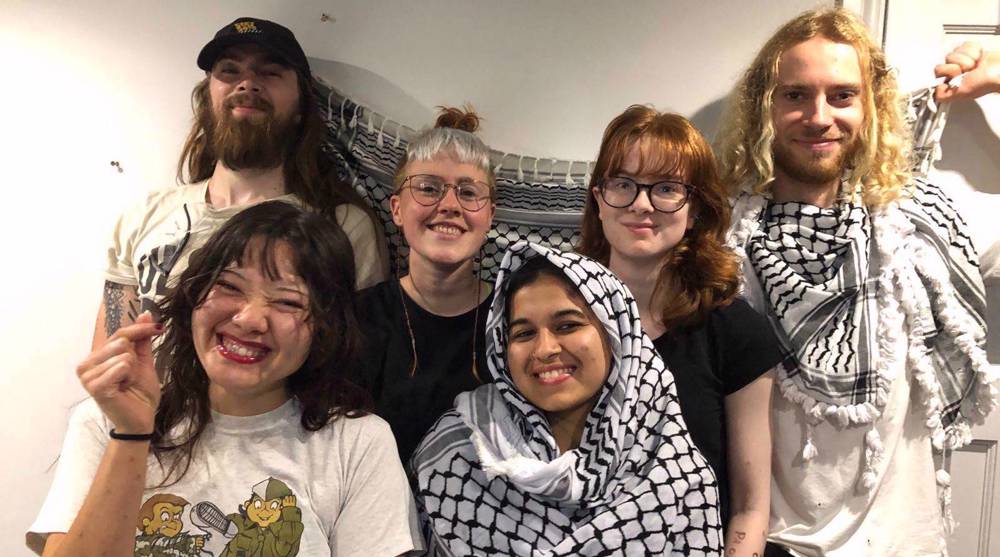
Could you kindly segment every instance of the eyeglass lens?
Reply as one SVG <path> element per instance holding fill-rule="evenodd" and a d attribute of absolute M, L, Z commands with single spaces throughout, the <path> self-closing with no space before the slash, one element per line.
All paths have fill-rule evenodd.
<path fill-rule="evenodd" d="M 601 189 L 602 196 L 607 204 L 617 208 L 624 208 L 633 204 L 637 198 L 640 191 L 645 190 L 653 207 L 662 212 L 674 212 L 682 208 L 687 199 L 687 186 L 683 183 L 672 181 L 665 181 L 652 184 L 640 184 L 626 177 L 611 177 L 604 182 Z"/>
<path fill-rule="evenodd" d="M 474 211 L 483 208 L 490 196 L 489 186 L 483 182 L 475 181 L 461 181 L 456 184 L 446 183 L 444 179 L 439 176 L 431 175 L 415 175 L 409 177 L 409 187 L 414 198 L 417 202 L 427 206 L 434 205 L 443 199 L 449 188 L 454 188 L 459 203 L 463 208 Z"/>

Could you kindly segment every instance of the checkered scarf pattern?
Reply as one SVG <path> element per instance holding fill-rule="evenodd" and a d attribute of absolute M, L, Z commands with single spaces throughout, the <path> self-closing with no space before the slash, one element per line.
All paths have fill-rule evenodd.
<path fill-rule="evenodd" d="M 847 203 L 828 209 L 792 202 L 769 205 L 762 215 L 760 227 L 751 234 L 747 252 L 770 306 L 769 316 L 779 339 L 796 364 L 787 373 L 809 389 L 812 396 L 836 405 L 857 404 L 872 400 L 879 387 L 887 388 L 887 380 L 876 372 L 877 358 L 877 265 L 872 265 L 873 248 L 869 215 L 862 205 Z"/>
<path fill-rule="evenodd" d="M 718 555 L 722 547 L 717 489 L 713 472 L 691 441 L 680 412 L 673 379 L 642 329 L 637 307 L 627 288 L 603 266 L 584 257 L 521 241 L 510 248 L 501 262 L 492 309 L 487 323 L 488 361 L 494 381 L 456 399 L 456 409 L 444 415 L 424 439 L 412 462 L 417 484 L 416 496 L 433 555 Z M 603 325 L 613 357 L 609 376 L 587 420 L 579 448 L 560 454 L 546 418 L 516 390 L 506 364 L 507 326 L 504 314 L 508 278 L 528 257 L 543 256 L 567 274 Z"/>
<path fill-rule="evenodd" d="M 901 363 L 910 370 L 922 395 L 934 446 L 937 450 L 961 447 L 971 440 L 970 425 L 981 423 L 997 403 L 998 373 L 986 360 L 985 294 L 976 254 L 964 221 L 941 189 L 918 179 L 901 199 L 872 212 L 847 202 L 830 211 L 796 204 L 768 204 L 761 196 L 744 193 L 735 201 L 731 237 L 734 247 L 748 259 L 753 276 L 745 277 L 744 285 L 751 299 L 762 294 L 773 325 L 792 358 L 779 378 L 785 396 L 803 406 L 812 419 L 827 419 L 839 425 L 871 423 L 880 415 L 888 395 L 888 384 Z M 882 346 L 881 337 L 907 335 L 907 353 L 897 354 Z"/>

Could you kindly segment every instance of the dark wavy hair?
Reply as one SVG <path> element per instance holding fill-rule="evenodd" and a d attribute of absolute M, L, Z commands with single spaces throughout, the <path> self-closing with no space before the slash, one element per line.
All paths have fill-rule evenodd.
<path fill-rule="evenodd" d="M 231 265 L 255 261 L 268 278 L 278 277 L 274 252 L 280 244 L 290 248 L 296 273 L 309 289 L 308 319 L 313 329 L 309 355 L 302 366 L 287 379 L 286 390 L 302 406 L 301 425 L 306 431 L 317 431 L 339 416 L 354 418 L 365 414 L 373 407 L 367 393 L 348 379 L 349 371 L 360 361 L 361 341 L 356 314 L 354 287 L 355 277 L 352 247 L 343 231 L 324 216 L 282 201 L 270 201 L 253 206 L 232 217 L 191 258 L 179 281 L 159 305 L 166 333 L 155 354 L 163 381 L 161 401 L 156 413 L 152 449 L 158 460 L 167 455 L 172 457 L 163 485 L 177 483 L 188 470 L 196 443 L 211 419 L 208 377 L 197 355 L 192 336 L 192 314 L 203 302 L 222 271 Z M 184 433 L 176 434 L 179 425 Z"/>
<path fill-rule="evenodd" d="M 680 115 L 659 112 L 647 106 L 633 105 L 611 121 L 605 131 L 590 184 L 591 190 L 598 187 L 606 177 L 619 173 L 627 152 L 635 145 L 640 149 L 640 173 L 679 176 L 693 186 L 689 200 L 695 219 L 692 227 L 668 254 L 659 274 L 652 303 L 667 331 L 676 331 L 703 323 L 711 311 L 730 302 L 738 292 L 739 266 L 737 256 L 725 245 L 725 237 L 730 224 L 731 210 L 726 192 L 719 179 L 715 158 L 709 144 L 687 119 Z M 608 266 L 610 247 L 599 218 L 596 197 L 588 192 L 581 230 L 581 239 L 576 251 Z"/>

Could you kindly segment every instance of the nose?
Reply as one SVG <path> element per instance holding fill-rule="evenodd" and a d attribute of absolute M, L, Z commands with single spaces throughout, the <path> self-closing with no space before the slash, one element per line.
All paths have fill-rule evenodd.
<path fill-rule="evenodd" d="M 232 317 L 231 321 L 246 332 L 255 333 L 262 333 L 267 331 L 268 327 L 268 305 L 262 300 L 246 300 Z"/>
<path fill-rule="evenodd" d="M 632 204 L 629 207 L 629 211 L 636 213 L 646 213 L 651 212 L 654 210 L 649 197 L 649 188 L 641 188 Z"/>
<path fill-rule="evenodd" d="M 248 69 L 242 72 L 239 78 L 239 81 L 237 85 L 237 90 L 242 91 L 260 92 L 260 86 L 258 80 L 258 76 L 256 72 Z"/>
<path fill-rule="evenodd" d="M 556 336 L 546 329 L 540 329 L 537 335 L 533 354 L 536 360 L 541 361 L 546 361 L 561 353 L 561 347 Z"/>
<path fill-rule="evenodd" d="M 446 187 L 444 194 L 438 204 L 438 209 L 442 211 L 458 213 L 461 209 L 461 206 L 458 201 L 457 190 L 455 187 Z"/>
<path fill-rule="evenodd" d="M 807 123 L 816 127 L 827 127 L 832 125 L 832 110 L 825 96 L 821 95 L 817 95 L 815 99 L 808 108 L 805 117 Z"/>

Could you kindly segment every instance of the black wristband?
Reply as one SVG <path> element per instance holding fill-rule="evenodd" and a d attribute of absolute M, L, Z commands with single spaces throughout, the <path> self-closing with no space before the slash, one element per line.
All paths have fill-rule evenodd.
<path fill-rule="evenodd" d="M 151 441 L 155 433 L 137 434 L 125 434 L 116 432 L 112 427 L 109 433 L 110 438 L 117 440 L 130 441 Z"/>

